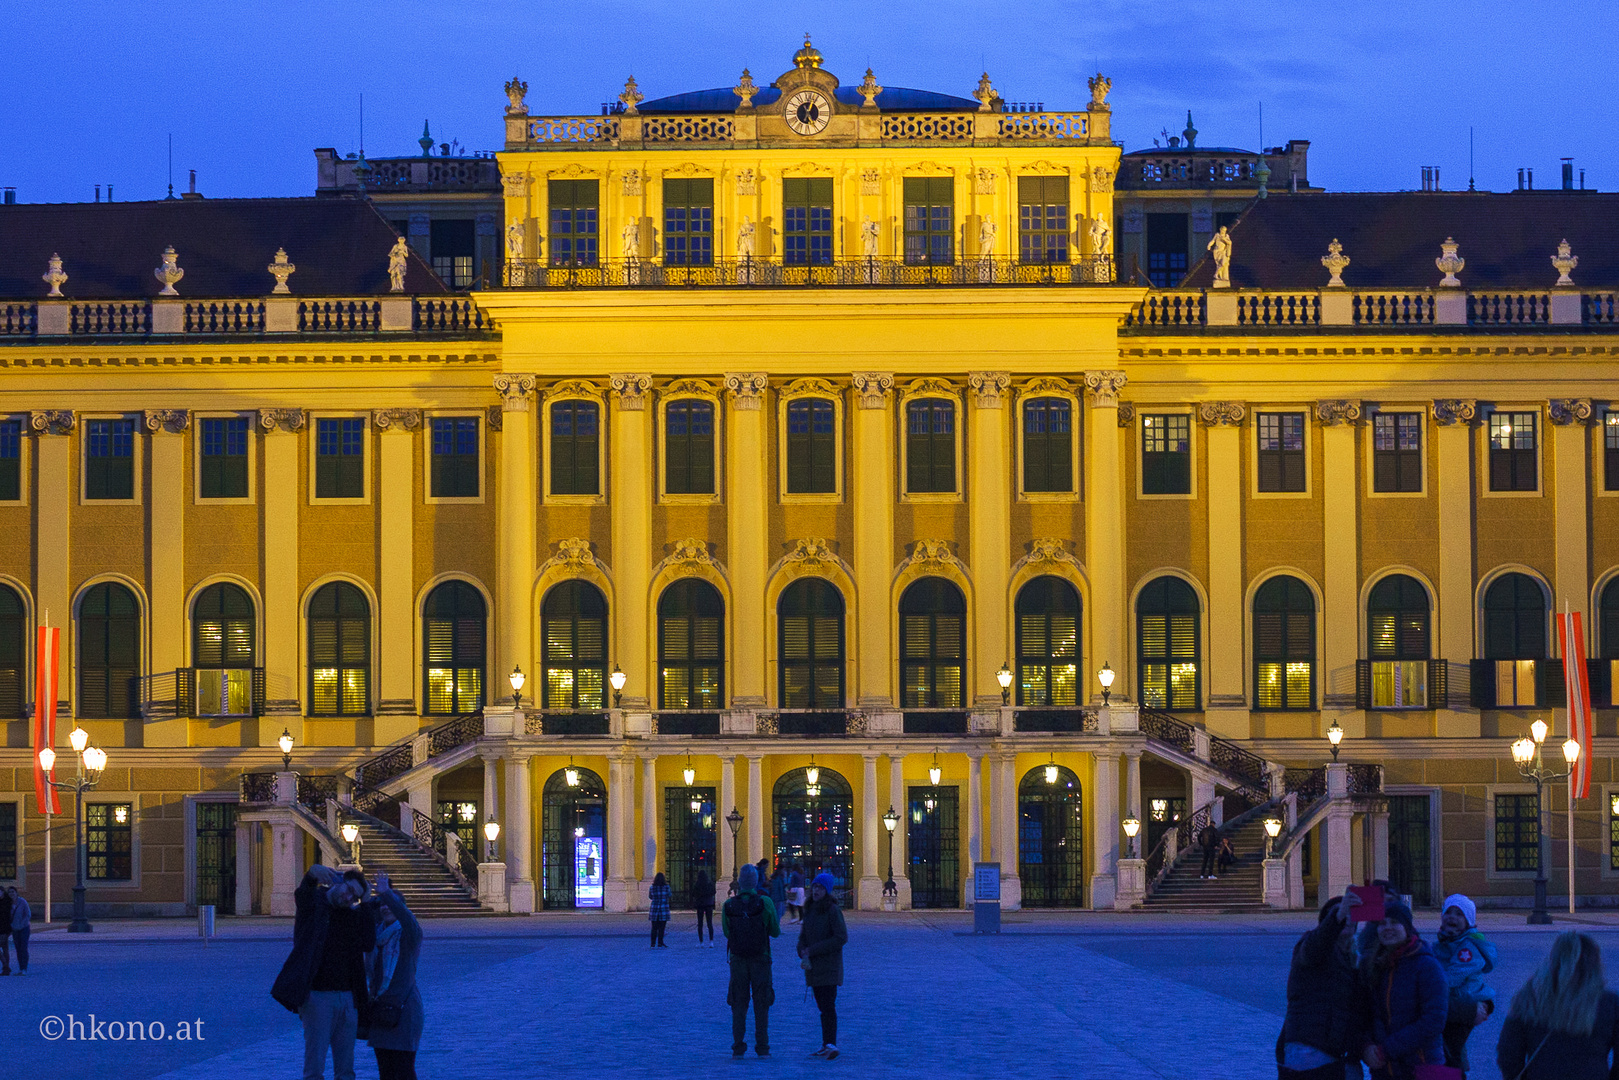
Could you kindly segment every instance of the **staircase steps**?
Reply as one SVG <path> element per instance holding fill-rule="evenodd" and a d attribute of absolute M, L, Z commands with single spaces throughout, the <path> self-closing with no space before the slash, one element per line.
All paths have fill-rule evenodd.
<path fill-rule="evenodd" d="M 1201 849 L 1195 848 L 1187 853 L 1145 900 L 1141 910 L 1156 912 L 1241 913 L 1270 911 L 1263 899 L 1263 862 L 1267 840 L 1261 819 L 1252 819 L 1227 834 L 1237 861 L 1216 880 L 1203 880 L 1198 876 L 1203 862 Z"/>
<path fill-rule="evenodd" d="M 450 871 L 435 858 L 411 842 L 368 823 L 359 821 L 360 861 L 368 878 L 380 871 L 387 873 L 394 889 L 418 918 L 466 917 L 489 914 Z"/>

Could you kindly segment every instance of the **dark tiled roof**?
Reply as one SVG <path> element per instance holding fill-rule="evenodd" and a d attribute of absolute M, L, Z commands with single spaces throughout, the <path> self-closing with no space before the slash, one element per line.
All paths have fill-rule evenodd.
<path fill-rule="evenodd" d="M 163 286 L 153 276 L 166 246 L 174 246 L 185 277 L 176 287 L 182 297 L 264 297 L 275 285 L 266 268 L 280 247 L 298 269 L 288 279 L 291 294 L 305 296 L 359 296 L 389 292 L 388 254 L 398 235 L 369 202 L 343 198 L 287 198 L 283 199 L 218 199 L 76 204 L 17 204 L 0 206 L 0 298 L 43 299 L 49 288 L 41 279 L 52 253 L 60 254 L 68 280 L 61 291 L 70 299 L 130 299 L 156 296 Z M 408 293 L 435 294 L 449 290 L 414 251 L 404 281 Z"/>
<path fill-rule="evenodd" d="M 1442 240 L 1453 237 L 1467 266 L 1458 275 L 1467 289 L 1547 289 L 1558 277 L 1549 260 L 1565 238 L 1580 261 L 1572 276 L 1578 286 L 1609 289 L 1619 284 L 1619 195 L 1549 191 L 1501 193 L 1295 194 L 1255 201 L 1231 229 L 1233 243 L 1232 284 L 1238 288 L 1305 289 L 1325 286 L 1330 276 L 1320 263 L 1330 241 L 1338 238 L 1351 262 L 1342 277 L 1349 288 L 1417 288 L 1437 286 L 1442 275 L 1434 266 Z M 1186 280 L 1187 287 L 1209 287 L 1213 278 L 1213 263 L 1205 252 Z"/>
<path fill-rule="evenodd" d="M 718 88 L 678 94 L 646 101 L 638 105 L 639 113 L 730 113 L 736 110 L 740 100 L 731 88 Z M 897 87 L 886 88 L 876 98 L 877 107 L 883 111 L 976 110 L 979 104 L 976 100 L 940 93 Z M 836 100 L 843 105 L 858 109 L 865 99 L 856 86 L 839 86 L 835 94 Z M 756 107 L 767 107 L 779 101 L 782 92 L 774 87 L 762 87 L 752 99 Z"/>

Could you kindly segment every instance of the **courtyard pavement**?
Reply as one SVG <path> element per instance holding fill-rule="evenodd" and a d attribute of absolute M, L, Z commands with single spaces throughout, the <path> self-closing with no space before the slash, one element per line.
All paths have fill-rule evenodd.
<path fill-rule="evenodd" d="M 697 949 L 690 914 L 676 913 L 666 951 L 648 948 L 645 916 L 563 914 L 428 922 L 420 974 L 428 1021 L 417 1068 L 424 1080 L 480 1080 L 515 1077 L 676 1079 L 714 1076 L 794 1076 L 823 1070 L 863 1077 L 1072 1077 L 1087 1080 L 1244 1080 L 1275 1077 L 1273 1047 L 1285 1005 L 1285 979 L 1292 942 L 1314 919 L 1309 913 L 1193 917 L 1072 913 L 1011 913 L 999 937 L 974 937 L 966 911 L 893 914 L 850 913 L 845 986 L 839 996 L 841 1059 L 828 1064 L 806 1058 L 819 1043 L 817 1014 L 795 964 L 789 924 L 776 951 L 777 1002 L 772 1012 L 772 1059 L 730 1060 L 723 948 Z M 290 941 L 290 919 L 226 919 L 212 943 L 201 943 L 190 921 L 102 921 L 89 936 L 36 927 L 30 975 L 0 981 L 0 1060 L 11 1078 L 85 1077 L 97 1080 L 291 1080 L 300 1074 L 301 1035 L 297 1020 L 267 995 Z M 1554 933 L 1575 926 L 1594 933 L 1608 952 L 1610 975 L 1619 976 L 1619 914 L 1561 915 L 1553 928 L 1527 927 L 1522 913 L 1484 912 L 1480 922 L 1501 949 L 1501 966 L 1491 979 L 1504 1003 L 1544 955 Z M 1471 1044 L 1477 1080 L 1499 1080 L 1493 1061 L 1501 1014 L 1477 1031 Z M 163 1022 L 166 1037 L 158 1041 L 113 1041 L 108 1021 Z M 360 1078 L 376 1077 L 375 1060 L 364 1045 L 357 1052 Z M 85 1025 L 51 1039 L 52 1017 Z M 1437 915 L 1422 913 L 1418 925 L 1430 939 Z M 191 1040 L 175 1040 L 181 1021 L 191 1024 Z"/>

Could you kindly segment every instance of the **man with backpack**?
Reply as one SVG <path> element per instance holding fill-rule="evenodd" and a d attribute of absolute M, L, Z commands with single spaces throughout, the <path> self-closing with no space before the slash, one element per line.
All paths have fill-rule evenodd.
<path fill-rule="evenodd" d="M 759 1057 L 769 1057 L 768 1011 L 774 1000 L 769 939 L 781 934 L 778 914 L 770 898 L 760 894 L 758 867 L 745 864 L 738 872 L 737 894 L 726 901 L 722 908 L 722 932 L 726 938 L 730 973 L 727 1001 L 732 1011 L 733 1057 L 740 1058 L 745 1054 L 746 1014 L 751 996 L 755 1022 L 755 1050 Z"/>

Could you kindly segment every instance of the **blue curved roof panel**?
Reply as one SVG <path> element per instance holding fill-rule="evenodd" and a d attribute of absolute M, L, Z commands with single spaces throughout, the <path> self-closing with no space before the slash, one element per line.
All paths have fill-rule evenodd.
<path fill-rule="evenodd" d="M 731 88 L 717 88 L 690 92 L 644 101 L 637 106 L 640 113 L 726 113 L 735 112 L 739 99 Z M 883 89 L 875 101 L 879 108 L 886 111 L 977 110 L 977 100 L 928 91 L 897 87 Z M 863 104 L 864 98 L 857 86 L 840 86 L 835 93 L 836 100 L 843 105 L 857 108 Z M 774 87 L 762 87 L 753 98 L 754 105 L 762 107 L 772 105 L 781 98 L 781 91 Z"/>

